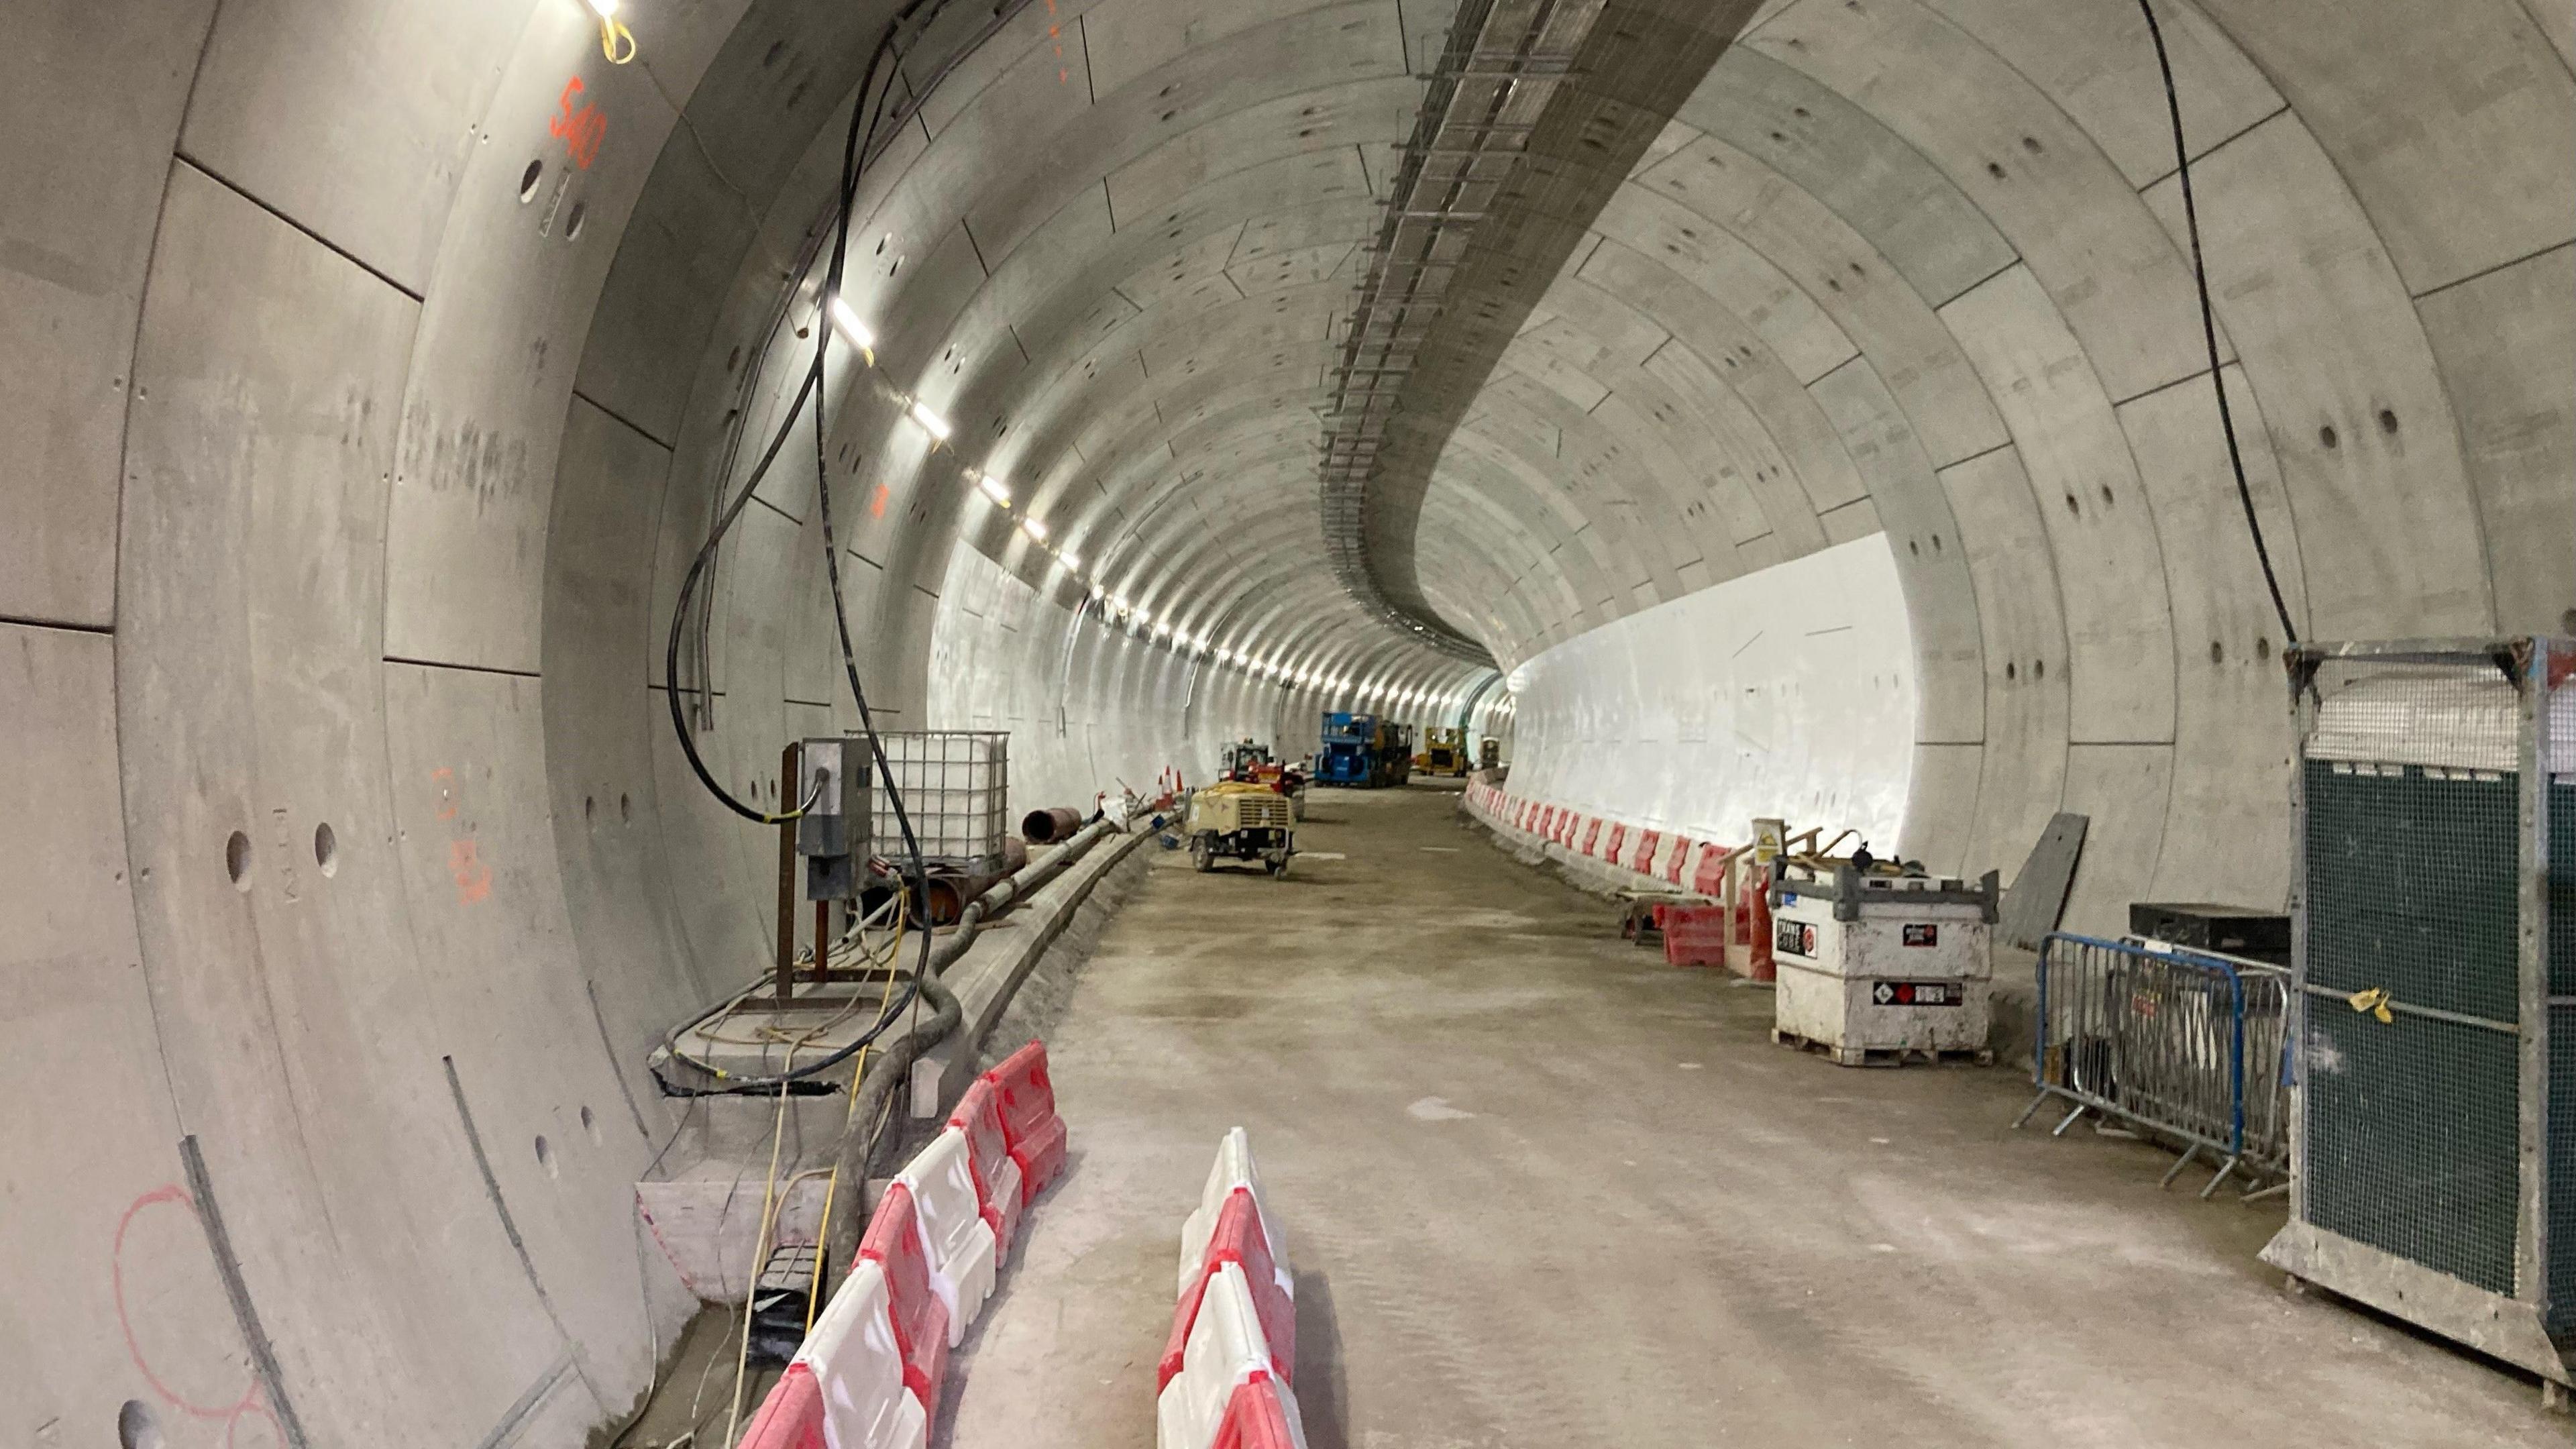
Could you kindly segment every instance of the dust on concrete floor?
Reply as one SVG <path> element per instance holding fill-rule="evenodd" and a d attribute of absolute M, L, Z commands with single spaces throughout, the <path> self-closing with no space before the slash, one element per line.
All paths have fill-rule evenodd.
<path fill-rule="evenodd" d="M 2526 1381 L 2328 1301 L 2288 1297 L 2255 1258 L 2279 1211 L 2156 1189 L 2166 1156 L 2139 1145 L 2011 1128 L 2027 1092 L 2007 1070 L 1847 1070 L 1768 1042 L 1769 994 L 1619 943 L 1608 906 L 1497 853 L 1457 821 L 1453 789 L 1315 793 L 1298 844 L 1312 851 L 1280 882 L 1252 870 L 1193 874 L 1185 856 L 1155 851 L 1147 882 L 1103 936 L 1048 1044 L 1074 1150 L 1066 1178 L 1038 1202 L 997 1297 L 953 1365 L 939 1441 L 961 1449 L 1129 1449 L 1153 1443 L 1155 1372 L 1174 1302 L 1178 1231 L 1227 1127 L 1247 1126 L 1295 1268 L 1299 1305 L 1298 1391 L 1312 1449 L 1730 1445 L 2139 1446 L 2565 1445 L 2570 1433 Z"/>

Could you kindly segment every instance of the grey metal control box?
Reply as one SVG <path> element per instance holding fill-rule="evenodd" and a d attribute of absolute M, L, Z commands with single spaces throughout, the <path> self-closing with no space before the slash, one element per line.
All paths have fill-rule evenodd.
<path fill-rule="evenodd" d="M 795 849 L 805 862 L 804 898 L 810 901 L 855 900 L 859 892 L 859 863 L 872 852 L 870 778 L 864 740 L 823 737 L 803 740 L 798 753 L 797 800 L 807 802 L 797 822 Z"/>

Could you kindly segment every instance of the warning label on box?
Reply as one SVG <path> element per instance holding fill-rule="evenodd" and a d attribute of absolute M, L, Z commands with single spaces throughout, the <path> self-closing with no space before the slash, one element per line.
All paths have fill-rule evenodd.
<path fill-rule="evenodd" d="M 1944 981 L 1934 982 L 1884 981 L 1876 982 L 1872 989 L 1872 1001 L 1880 1006 L 1957 1006 L 1961 1004 L 1960 983 Z"/>
<path fill-rule="evenodd" d="M 1817 933 L 1814 925 L 1792 920 L 1782 919 L 1775 922 L 1774 954 L 1786 954 L 1811 958 L 1815 956 L 1817 947 Z"/>
<path fill-rule="evenodd" d="M 1933 924 L 1903 924 L 1902 929 L 1902 944 L 1907 947 L 1932 947 L 1938 945 L 1938 926 Z"/>

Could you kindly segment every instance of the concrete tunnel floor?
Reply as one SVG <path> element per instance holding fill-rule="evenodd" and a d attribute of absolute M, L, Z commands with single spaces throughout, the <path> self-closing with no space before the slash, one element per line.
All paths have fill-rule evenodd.
<path fill-rule="evenodd" d="M 1129 1449 L 1154 1442 L 1155 1367 L 1172 1317 L 1178 1233 L 1226 1128 L 1246 1125 L 1296 1270 L 1299 1393 L 1311 1449 L 1614 1445 L 2353 1446 L 2565 1445 L 2570 1431 L 2526 1379 L 2323 1297 L 2292 1297 L 2256 1258 L 2281 1211 L 2156 1187 L 2168 1156 L 2139 1143 L 2011 1126 L 2028 1098 L 2023 1078 L 2001 1068 L 1844 1069 L 1769 1042 L 1770 993 L 1620 943 L 1609 905 L 1506 857 L 1456 815 L 1454 791 L 1420 785 L 1392 792 L 1315 791 L 1291 878 L 1190 871 L 1185 854 L 1162 852 L 1071 988 L 1048 1041 L 1073 1147 L 1066 1177 L 1040 1200 L 998 1295 L 953 1363 L 940 1442 L 958 1449 Z"/>

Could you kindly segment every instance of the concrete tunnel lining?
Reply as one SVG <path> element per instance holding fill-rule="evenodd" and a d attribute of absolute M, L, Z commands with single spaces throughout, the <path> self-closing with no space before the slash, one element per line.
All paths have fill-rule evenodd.
<path fill-rule="evenodd" d="M 15 1240 L 54 1244 L 0 1323 L 0 1402 L 101 1434 L 146 1367 L 192 1403 L 241 1400 L 239 1336 L 203 1242 L 162 1222 L 191 1136 L 316 1442 L 397 1424 L 424 1440 L 478 1442 L 550 1371 L 521 1442 L 568 1443 L 630 1400 L 687 1303 L 635 1270 L 625 1194 L 659 1138 L 640 1048 L 767 954 L 770 842 L 699 794 L 659 717 L 664 622 L 723 475 L 729 409 L 758 437 L 792 391 L 801 273 L 881 4 L 634 4 L 640 59 L 610 67 L 574 0 L 109 4 L 22 11 L 30 40 L 0 58 L 1 192 L 0 385 L 0 807 L 40 849 L 0 883 L 29 1100 L 0 1141 Z M 1792 0 L 1763 6 L 1643 152 L 1440 441 L 1405 562 L 1440 618 L 1508 670 L 1624 632 L 1687 652 L 1705 630 L 1652 628 L 1855 540 L 1884 538 L 1911 637 L 1912 734 L 1885 750 L 1905 851 L 1946 870 L 2011 869 L 2053 810 L 2095 819 L 2070 919 L 2098 925 L 2132 898 L 2284 895 L 2287 743 L 2272 624 L 2217 438 L 2144 29 L 2125 0 Z M 861 188 L 877 375 L 957 424 L 942 450 L 873 393 L 833 400 L 834 497 L 862 673 L 890 721 L 1012 729 L 1025 804 L 1209 769 L 1226 738 L 1311 742 L 1315 712 L 1354 698 L 1119 631 L 1012 521 L 1034 506 L 1103 588 L 1221 650 L 1304 676 L 1454 702 L 1484 671 L 1394 637 L 1332 583 L 1299 439 L 1443 17 L 1423 2 L 1028 4 L 937 87 Z M 2231 391 L 2262 523 L 2300 628 L 2324 636 L 2575 628 L 2576 40 L 2550 3 L 2160 2 L 2173 46 Z M 726 550 L 707 624 L 710 766 L 770 799 L 779 740 L 849 726 L 813 533 L 812 467 L 775 472 Z M 1478 727 L 1626 762 L 1568 779 L 1567 805 L 1724 834 L 1741 826 L 1638 692 L 1482 705 Z M 1021 509 L 1004 518 L 960 479 L 961 465 L 1008 476 Z M 1590 740 L 1539 733 L 1581 703 Z"/>

